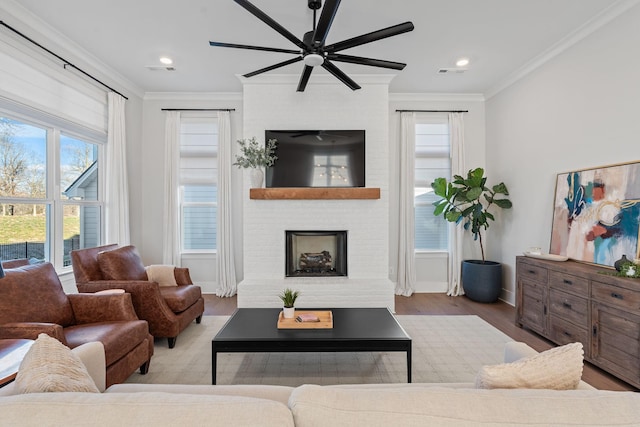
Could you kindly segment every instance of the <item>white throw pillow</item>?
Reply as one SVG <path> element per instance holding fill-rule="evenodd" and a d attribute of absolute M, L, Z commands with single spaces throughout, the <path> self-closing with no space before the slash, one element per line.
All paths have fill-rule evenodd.
<path fill-rule="evenodd" d="M 490 389 L 499 388 L 511 389 L 516 388 L 539 389 L 569 390 L 576 389 L 581 379 L 583 367 L 583 348 L 582 343 L 577 342 L 554 348 L 530 357 L 519 360 L 515 362 L 482 367 L 476 377 L 476 388 Z"/>
<path fill-rule="evenodd" d="M 175 265 L 151 265 L 146 267 L 145 267 L 149 281 L 156 282 L 161 286 L 178 286 L 175 277 Z"/>
<path fill-rule="evenodd" d="M 98 389 L 81 360 L 66 346 L 56 339 L 42 333 L 38 337 L 25 356 L 21 363 L 15 381 L 15 386 L 19 393 L 66 392 L 90 392 L 99 393 Z"/>

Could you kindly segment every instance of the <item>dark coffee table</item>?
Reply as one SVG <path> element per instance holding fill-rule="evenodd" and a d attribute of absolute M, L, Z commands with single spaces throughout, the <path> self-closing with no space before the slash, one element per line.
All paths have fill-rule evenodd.
<path fill-rule="evenodd" d="M 217 353 L 288 352 L 335 352 L 394 351 L 407 352 L 407 381 L 411 383 L 411 339 L 390 311 L 386 308 L 356 308 L 310 309 L 304 310 L 331 310 L 333 314 L 333 329 L 277 329 L 277 320 L 281 309 L 273 308 L 241 308 L 236 311 L 212 340 L 212 384 L 216 384 Z"/>
<path fill-rule="evenodd" d="M 24 357 L 35 341 L 28 339 L 0 339 L 0 387 L 4 386 L 15 379 L 20 365 Z"/>

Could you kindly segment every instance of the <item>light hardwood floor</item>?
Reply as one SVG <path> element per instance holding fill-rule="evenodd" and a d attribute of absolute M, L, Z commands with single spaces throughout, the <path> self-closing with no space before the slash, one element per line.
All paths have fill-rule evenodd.
<path fill-rule="evenodd" d="M 554 346 L 551 342 L 530 331 L 515 326 L 515 307 L 500 301 L 492 304 L 476 303 L 465 297 L 449 297 L 444 294 L 426 294 L 422 293 L 408 297 L 396 296 L 396 314 L 403 315 L 477 315 L 515 340 L 524 342 L 538 351 L 543 351 Z M 583 374 L 583 380 L 599 389 L 608 390 L 636 390 L 636 389 L 586 362 Z M 237 307 L 236 297 L 226 298 L 220 298 L 213 295 L 205 295 L 205 315 L 231 315 Z"/>

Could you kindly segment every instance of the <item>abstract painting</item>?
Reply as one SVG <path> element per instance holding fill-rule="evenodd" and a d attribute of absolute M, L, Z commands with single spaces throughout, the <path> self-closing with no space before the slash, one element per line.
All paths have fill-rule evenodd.
<path fill-rule="evenodd" d="M 631 260 L 640 258 L 640 251 L 638 247 L 640 224 L 640 163 L 630 163 L 562 173 L 558 174 L 555 193 L 550 254 L 563 255 L 575 260 L 608 266 L 613 266 L 615 262 L 624 255 Z"/>

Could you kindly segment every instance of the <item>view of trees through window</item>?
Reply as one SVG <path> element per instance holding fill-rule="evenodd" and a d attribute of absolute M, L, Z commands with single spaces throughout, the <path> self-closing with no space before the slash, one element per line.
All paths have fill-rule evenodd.
<path fill-rule="evenodd" d="M 50 261 L 54 253 L 61 252 L 64 265 L 69 265 L 68 252 L 75 248 L 99 245 L 100 227 L 100 209 L 98 193 L 98 145 L 80 140 L 57 129 L 27 123 L 7 117 L 0 116 L 0 260 L 26 258 Z M 53 243 L 56 230 L 60 230 L 64 241 L 58 249 Z"/>

